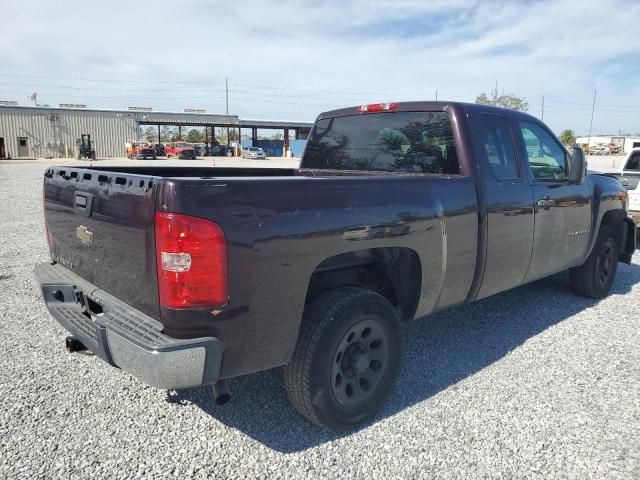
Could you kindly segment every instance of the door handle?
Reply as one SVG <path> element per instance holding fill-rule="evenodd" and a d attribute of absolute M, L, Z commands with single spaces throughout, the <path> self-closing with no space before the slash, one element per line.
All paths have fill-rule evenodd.
<path fill-rule="evenodd" d="M 546 209 L 548 209 L 556 204 L 555 200 L 551 199 L 548 197 L 544 197 L 536 202 L 537 206 Z"/>

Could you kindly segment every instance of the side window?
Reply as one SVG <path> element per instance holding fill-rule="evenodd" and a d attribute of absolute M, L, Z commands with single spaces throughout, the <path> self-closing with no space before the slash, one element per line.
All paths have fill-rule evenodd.
<path fill-rule="evenodd" d="M 627 162 L 626 167 L 625 165 L 624 170 L 627 170 L 640 171 L 640 152 L 632 154 Z"/>
<path fill-rule="evenodd" d="M 528 162 L 534 177 L 537 180 L 566 180 L 568 177 L 568 169 L 567 156 L 565 151 L 551 135 L 538 125 L 530 122 L 520 122 L 520 128 L 526 150 Z"/>
<path fill-rule="evenodd" d="M 519 179 L 519 173 L 511 132 L 504 118 L 494 115 L 482 115 L 482 120 L 480 130 L 480 135 L 481 143 L 488 162 L 491 169 L 496 178 L 500 180 Z"/>

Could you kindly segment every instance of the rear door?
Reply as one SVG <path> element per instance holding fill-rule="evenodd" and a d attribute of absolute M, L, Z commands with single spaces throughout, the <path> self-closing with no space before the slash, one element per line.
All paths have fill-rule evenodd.
<path fill-rule="evenodd" d="M 535 214 L 535 222 L 532 259 L 525 281 L 532 281 L 576 265 L 587 252 L 590 237 L 592 201 L 590 187 L 586 178 L 579 184 L 573 184 L 568 181 L 569 163 L 569 154 L 551 132 L 541 123 L 531 120 L 519 121 L 518 136 L 522 156 L 526 159 L 532 188 Z"/>
<path fill-rule="evenodd" d="M 507 118 L 490 112 L 480 113 L 474 117 L 474 128 L 476 151 L 476 157 L 481 163 L 486 193 L 487 211 L 487 235 L 486 258 L 482 284 L 476 298 L 482 298 L 509 289 L 522 283 L 529 267 L 534 235 L 534 221 L 532 188 L 523 172 L 522 159 L 516 148 L 514 132 Z"/>
<path fill-rule="evenodd" d="M 49 232 L 50 248 L 52 258 L 92 284 L 149 315 L 156 316 L 159 310 L 158 301 L 154 231 L 155 200 L 154 185 L 158 179 L 153 177 L 62 167 L 49 168 L 45 175 L 44 190 L 45 216 Z"/>

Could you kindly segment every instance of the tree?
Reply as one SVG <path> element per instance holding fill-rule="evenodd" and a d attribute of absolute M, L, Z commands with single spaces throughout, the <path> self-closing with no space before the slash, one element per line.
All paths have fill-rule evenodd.
<path fill-rule="evenodd" d="M 190 143 L 201 143 L 203 140 L 203 136 L 199 130 L 198 132 L 198 130 L 194 128 L 190 130 L 189 131 L 186 137 L 186 141 Z"/>
<path fill-rule="evenodd" d="M 573 130 L 569 129 L 564 129 L 560 134 L 559 138 L 564 145 L 568 146 L 572 146 L 574 145 L 576 140 L 576 136 Z"/>
<path fill-rule="evenodd" d="M 512 93 L 507 94 L 499 92 L 497 87 L 490 91 L 488 95 L 484 92 L 476 97 L 475 103 L 480 104 L 500 107 L 514 110 L 524 112 L 528 111 L 528 102 L 523 98 L 518 97 Z"/>
<path fill-rule="evenodd" d="M 151 143 L 155 143 L 157 136 L 157 130 L 153 127 L 150 126 L 145 129 L 143 134 L 142 137 L 147 141 Z"/>
<path fill-rule="evenodd" d="M 177 129 L 175 128 L 170 127 L 164 124 L 161 128 L 160 142 L 167 142 L 172 141 L 173 135 L 177 135 Z"/>

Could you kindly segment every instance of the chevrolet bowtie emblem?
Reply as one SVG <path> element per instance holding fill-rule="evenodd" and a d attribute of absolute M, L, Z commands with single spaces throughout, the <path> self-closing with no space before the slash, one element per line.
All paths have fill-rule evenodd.
<path fill-rule="evenodd" d="M 93 239 L 93 233 L 88 230 L 85 226 L 81 225 L 76 229 L 76 235 L 79 240 L 84 244 L 88 246 L 92 245 Z"/>

